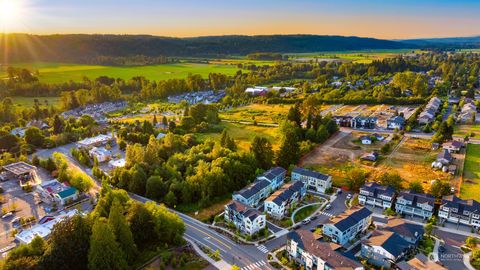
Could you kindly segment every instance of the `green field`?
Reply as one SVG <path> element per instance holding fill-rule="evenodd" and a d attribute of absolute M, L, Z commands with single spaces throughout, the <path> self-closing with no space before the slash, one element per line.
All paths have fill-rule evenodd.
<path fill-rule="evenodd" d="M 152 80 L 163 80 L 175 78 L 184 78 L 191 74 L 199 74 L 207 79 L 209 73 L 221 73 L 231 75 L 235 74 L 238 69 L 235 65 L 217 64 L 180 63 L 149 66 L 115 67 L 111 66 L 85 65 L 54 63 L 36 62 L 38 63 L 26 63 L 16 64 L 12 66 L 27 68 L 30 70 L 39 72 L 39 78 L 41 82 L 50 83 L 56 83 L 72 81 L 82 81 L 84 76 L 94 79 L 100 76 L 107 76 L 116 78 L 127 79 L 137 76 L 142 76 Z M 0 69 L 0 78 L 7 77 L 5 69 Z"/>
<path fill-rule="evenodd" d="M 454 136 L 462 137 L 473 135 L 473 138 L 480 138 L 480 125 L 475 125 L 456 125 L 454 128 Z"/>
<path fill-rule="evenodd" d="M 279 123 L 283 121 L 286 117 L 291 106 L 292 105 L 278 105 L 256 104 L 253 104 L 245 106 L 231 109 L 225 112 L 221 112 L 220 116 L 222 119 L 234 121 L 245 121 L 252 122 L 255 120 L 259 123 Z"/>
<path fill-rule="evenodd" d="M 400 49 L 396 50 L 377 50 L 355 51 L 348 51 L 330 52 L 308 53 L 304 53 L 286 54 L 292 59 L 304 58 L 321 59 L 336 59 L 340 61 L 351 61 L 357 63 L 370 63 L 375 60 L 381 60 L 387 58 L 391 58 L 404 53 L 409 53 L 413 51 L 409 49 Z"/>
<path fill-rule="evenodd" d="M 464 166 L 463 181 L 461 187 L 460 193 L 462 199 L 471 199 L 480 200 L 480 145 L 474 144 L 468 144 L 467 149 L 466 157 Z"/>
<path fill-rule="evenodd" d="M 237 144 L 238 148 L 247 151 L 250 149 L 251 142 L 255 136 L 261 136 L 267 138 L 271 142 L 274 149 L 278 149 L 279 145 L 280 137 L 279 128 L 273 127 L 265 127 L 249 125 L 245 125 L 232 123 L 221 123 L 220 125 L 226 129 L 231 137 L 234 138 Z M 201 141 L 208 139 L 219 141 L 222 133 L 217 132 L 215 133 L 195 133 L 196 137 Z"/>
<path fill-rule="evenodd" d="M 27 97 L 15 96 L 10 98 L 12 99 L 12 100 L 15 105 L 20 108 L 32 108 L 34 104 L 34 100 L 37 99 L 42 106 L 51 106 L 58 107 L 60 104 L 60 97 Z"/>

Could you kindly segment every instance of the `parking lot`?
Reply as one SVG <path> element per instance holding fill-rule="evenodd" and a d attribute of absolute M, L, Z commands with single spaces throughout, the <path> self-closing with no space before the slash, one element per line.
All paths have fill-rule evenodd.
<path fill-rule="evenodd" d="M 34 194 L 35 192 L 28 193 L 23 190 L 16 179 L 10 179 L 0 183 L 0 186 L 4 191 L 2 195 L 1 205 L 2 209 L 2 217 L 0 221 L 0 249 L 10 244 L 14 239 L 11 235 L 14 228 L 12 222 L 16 218 L 28 218 L 33 216 L 37 220 L 45 215 L 44 204 L 38 204 Z M 6 213 L 11 211 L 13 215 L 8 215 L 7 217 L 3 217 Z"/>

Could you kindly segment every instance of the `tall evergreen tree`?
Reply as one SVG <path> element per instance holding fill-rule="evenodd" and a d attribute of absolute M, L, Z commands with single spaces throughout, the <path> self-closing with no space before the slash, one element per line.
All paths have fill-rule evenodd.
<path fill-rule="evenodd" d="M 117 199 L 114 199 L 110 211 L 108 222 L 112 229 L 116 237 L 116 239 L 124 253 L 127 261 L 130 265 L 134 262 L 138 252 L 137 248 L 134 242 L 132 233 L 128 225 L 125 217 L 123 211 L 123 207 Z"/>
<path fill-rule="evenodd" d="M 300 153 L 299 141 L 300 139 L 297 130 L 292 122 L 287 122 L 282 129 L 284 133 L 283 139 L 279 150 L 277 154 L 276 160 L 276 164 L 281 167 L 288 168 L 292 164 L 297 164 Z"/>
<path fill-rule="evenodd" d="M 254 156 L 257 162 L 259 167 L 263 169 L 268 169 L 272 166 L 274 154 L 271 143 L 266 139 L 267 138 L 255 136 L 254 138 L 250 149 Z"/>
<path fill-rule="evenodd" d="M 124 270 L 129 269 L 122 250 L 119 245 L 115 240 L 115 236 L 111 228 L 104 218 L 98 218 L 95 222 L 93 226 L 88 257 L 88 270 Z"/>

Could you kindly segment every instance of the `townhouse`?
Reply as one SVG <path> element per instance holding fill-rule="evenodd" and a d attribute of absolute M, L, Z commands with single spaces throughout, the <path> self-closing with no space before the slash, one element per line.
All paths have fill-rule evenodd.
<path fill-rule="evenodd" d="M 266 224 L 266 216 L 257 210 L 258 209 L 248 207 L 248 206 L 237 201 L 233 201 L 225 206 L 224 219 L 228 222 L 232 222 L 240 232 L 244 234 L 252 235 L 256 233 L 265 228 Z"/>
<path fill-rule="evenodd" d="M 402 219 L 394 217 L 387 218 L 387 223 L 383 225 L 377 224 L 377 228 L 397 233 L 401 237 L 406 241 L 412 244 L 418 244 L 423 237 L 424 233 L 424 229 L 422 225 L 415 224 L 406 222 Z"/>
<path fill-rule="evenodd" d="M 258 176 L 255 182 L 252 183 L 239 191 L 233 193 L 232 198 L 234 200 L 236 200 L 251 207 L 255 207 L 259 205 L 260 201 L 268 197 L 273 191 L 277 189 L 283 184 L 286 174 L 286 170 L 280 167 L 275 167 Z"/>
<path fill-rule="evenodd" d="M 351 128 L 368 129 L 375 129 L 377 126 L 378 119 L 375 117 L 369 117 L 357 116 L 353 118 L 352 119 Z"/>
<path fill-rule="evenodd" d="M 264 209 L 268 215 L 276 219 L 281 219 L 287 214 L 288 210 L 292 208 L 296 203 L 302 200 L 306 193 L 306 188 L 304 183 L 300 181 L 293 181 L 286 184 L 281 188 L 275 192 L 264 201 Z"/>
<path fill-rule="evenodd" d="M 347 210 L 341 214 L 335 217 L 325 224 L 323 228 L 323 234 L 331 239 L 335 243 L 345 246 L 359 234 L 367 230 L 372 221 L 372 212 L 365 207 L 354 207 Z"/>
<path fill-rule="evenodd" d="M 394 116 L 387 120 L 387 129 L 394 129 L 403 130 L 405 126 L 405 121 L 404 117 L 400 116 Z"/>
<path fill-rule="evenodd" d="M 385 186 L 380 185 L 374 182 L 368 182 L 361 187 L 358 198 L 361 205 L 369 205 L 375 207 L 380 207 L 384 209 L 391 208 L 393 204 L 395 194 L 395 190 L 391 187 Z"/>
<path fill-rule="evenodd" d="M 332 178 L 330 175 L 326 175 L 318 172 L 298 167 L 295 167 L 292 171 L 291 175 L 291 179 L 295 181 L 300 181 L 304 183 L 309 190 L 313 190 L 317 192 L 325 193 L 329 189 L 332 187 Z"/>
<path fill-rule="evenodd" d="M 434 212 L 435 201 L 435 197 L 429 194 L 421 194 L 408 190 L 400 192 L 396 199 L 395 206 L 395 211 L 402 215 L 416 216 L 424 219 L 428 219 L 432 217 Z"/>
<path fill-rule="evenodd" d="M 480 203 L 472 199 L 468 200 L 463 200 L 453 195 L 443 197 L 438 213 L 438 215 L 440 222 L 448 222 L 470 226 L 476 229 L 480 228 Z"/>
<path fill-rule="evenodd" d="M 420 124 L 429 124 L 433 122 L 442 102 L 438 97 L 433 97 L 428 103 L 425 108 L 419 115 L 417 119 Z"/>
<path fill-rule="evenodd" d="M 363 270 L 364 268 L 360 263 L 342 254 L 339 250 L 340 246 L 335 244 L 318 241 L 311 232 L 304 230 L 295 230 L 297 231 L 292 231 L 287 234 L 287 239 L 286 250 L 290 258 L 303 266 L 304 269 L 309 270 L 328 270 L 332 269 L 353 270 Z"/>
<path fill-rule="evenodd" d="M 393 264 L 399 261 L 413 249 L 414 245 L 408 242 L 395 232 L 384 230 L 375 230 L 368 239 L 362 240 L 361 249 L 361 257 L 365 258 L 369 263 L 378 267 L 391 268 Z"/>

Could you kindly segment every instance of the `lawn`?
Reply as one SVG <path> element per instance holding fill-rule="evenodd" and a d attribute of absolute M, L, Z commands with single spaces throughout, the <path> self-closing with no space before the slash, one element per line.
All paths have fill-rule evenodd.
<path fill-rule="evenodd" d="M 55 107 L 60 106 L 60 97 L 29 97 L 13 96 L 15 97 L 11 97 L 13 102 L 17 107 L 24 108 L 32 108 L 34 104 L 34 100 L 37 99 L 42 106 L 49 106 L 53 105 Z"/>
<path fill-rule="evenodd" d="M 295 223 L 299 222 L 310 216 L 312 214 L 320 207 L 320 204 L 317 204 L 313 205 L 307 206 L 298 211 L 295 215 L 294 218 Z"/>
<path fill-rule="evenodd" d="M 480 200 L 480 145 L 474 144 L 468 144 L 467 149 L 465 164 L 464 163 L 463 181 L 461 186 L 460 193 L 462 199 L 471 199 Z"/>
<path fill-rule="evenodd" d="M 255 136 L 262 136 L 266 138 L 271 142 L 274 149 L 278 149 L 280 140 L 279 128 L 275 127 L 266 127 L 250 125 L 245 125 L 233 123 L 226 123 L 224 122 L 219 125 L 226 129 L 229 135 L 234 138 L 239 148 L 248 152 L 252 141 Z M 221 134 L 220 132 L 208 133 L 195 133 L 196 137 L 201 141 L 208 139 L 212 139 L 218 141 L 220 140 Z"/>
<path fill-rule="evenodd" d="M 206 79 L 209 73 L 221 73 L 231 75 L 235 74 L 238 69 L 235 65 L 214 64 L 181 63 L 146 66 L 130 66 L 118 67 L 108 66 L 55 63 L 36 62 L 34 63 L 25 63 L 15 64 L 12 66 L 28 68 L 33 71 L 38 70 L 40 82 L 51 83 L 56 83 L 72 81 L 82 81 L 85 76 L 91 79 L 94 79 L 100 76 L 107 76 L 116 78 L 129 79 L 136 76 L 142 76 L 152 80 L 163 80 L 177 78 L 184 78 L 191 74 L 199 74 Z M 5 70 L 0 70 L 0 78 L 5 78 L 6 74 Z"/>
<path fill-rule="evenodd" d="M 454 136 L 463 137 L 464 137 L 468 135 L 470 136 L 473 132 L 473 138 L 480 138 L 480 125 L 456 125 L 454 128 Z"/>
<path fill-rule="evenodd" d="M 255 120 L 259 123 L 279 123 L 283 121 L 286 117 L 291 106 L 292 105 L 278 105 L 256 104 L 252 104 L 245 106 L 236 108 L 220 113 L 220 116 L 222 119 L 236 121 L 245 121 L 252 122 Z"/>

